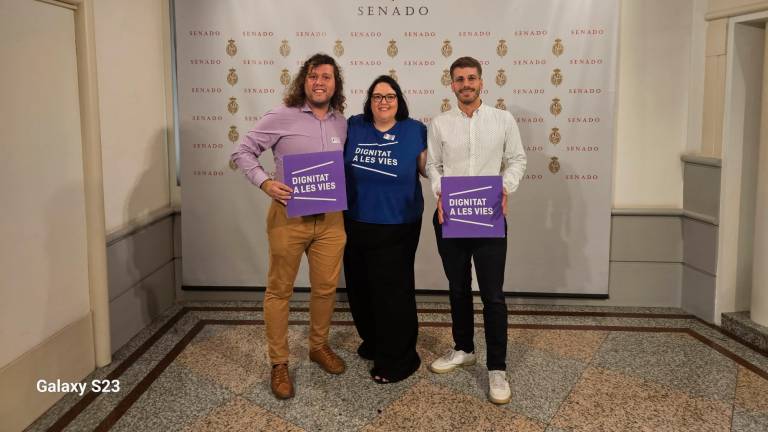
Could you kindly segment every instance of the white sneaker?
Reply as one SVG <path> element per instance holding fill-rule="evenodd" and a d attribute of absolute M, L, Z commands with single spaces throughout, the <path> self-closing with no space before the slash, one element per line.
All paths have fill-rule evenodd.
<path fill-rule="evenodd" d="M 488 371 L 489 383 L 489 400 L 496 404 L 507 404 L 511 399 L 511 392 L 509 384 L 507 380 L 505 371 L 497 370 Z"/>
<path fill-rule="evenodd" d="M 456 351 L 451 349 L 443 356 L 432 362 L 429 367 L 432 372 L 437 373 L 446 373 L 451 371 L 460 366 L 474 365 L 476 362 L 476 357 L 474 353 L 467 353 L 460 350 Z"/>

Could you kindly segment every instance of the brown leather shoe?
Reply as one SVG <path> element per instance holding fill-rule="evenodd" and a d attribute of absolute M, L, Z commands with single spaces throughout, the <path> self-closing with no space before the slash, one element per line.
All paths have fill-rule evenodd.
<path fill-rule="evenodd" d="M 333 352 L 329 346 L 325 345 L 321 348 L 310 352 L 310 360 L 317 363 L 325 371 L 332 374 L 340 374 L 344 372 L 346 368 L 343 360 Z"/>
<path fill-rule="evenodd" d="M 276 398 L 281 399 L 286 399 L 294 397 L 294 390 L 292 382 L 290 378 L 287 364 L 279 364 L 273 366 L 271 372 L 271 389 Z"/>

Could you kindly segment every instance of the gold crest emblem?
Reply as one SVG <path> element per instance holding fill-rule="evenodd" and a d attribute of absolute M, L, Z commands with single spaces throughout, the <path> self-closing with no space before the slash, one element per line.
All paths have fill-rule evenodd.
<path fill-rule="evenodd" d="M 551 158 L 550 162 L 548 166 L 549 170 L 552 174 L 555 174 L 559 172 L 560 168 L 560 164 L 558 160 L 558 157 L 551 157 Z"/>
<path fill-rule="evenodd" d="M 558 86 L 562 83 L 563 79 L 562 75 L 561 70 L 557 68 L 553 70 L 550 80 L 552 84 L 553 85 L 557 87 Z"/>
<path fill-rule="evenodd" d="M 237 53 L 237 47 L 234 39 L 229 39 L 226 48 L 226 52 L 230 57 L 234 57 Z"/>
<path fill-rule="evenodd" d="M 442 100 L 442 103 L 440 108 L 441 112 L 446 112 L 452 109 L 451 108 L 450 100 L 446 98 Z"/>
<path fill-rule="evenodd" d="M 279 52 L 281 56 L 286 57 L 290 54 L 291 50 L 288 40 L 282 40 L 281 45 L 279 48 Z"/>
<path fill-rule="evenodd" d="M 441 52 L 444 57 L 450 57 L 453 51 L 451 44 L 449 40 L 445 40 L 441 49 Z"/>
<path fill-rule="evenodd" d="M 344 48 L 341 40 L 336 40 L 335 43 L 333 50 L 335 57 L 339 57 L 343 56 L 344 52 Z"/>
<path fill-rule="evenodd" d="M 498 100 L 497 98 L 497 102 L 495 106 L 495 107 L 500 110 L 507 110 L 507 108 L 503 98 L 499 98 Z"/>
<path fill-rule="evenodd" d="M 550 113 L 555 116 L 559 115 L 562 111 L 563 108 L 558 98 L 553 98 L 550 107 Z"/>
<path fill-rule="evenodd" d="M 551 144 L 556 145 L 560 143 L 561 141 L 561 135 L 559 131 L 559 128 L 555 127 L 553 127 L 549 135 L 549 140 Z"/>
<path fill-rule="evenodd" d="M 564 50 L 564 47 L 561 39 L 557 38 L 554 43 L 552 49 L 552 53 L 557 57 L 558 57 L 563 54 Z"/>
<path fill-rule="evenodd" d="M 496 76 L 496 81 L 497 85 L 501 86 L 505 85 L 507 81 L 507 77 L 504 69 L 499 69 Z"/>
<path fill-rule="evenodd" d="M 452 80 L 450 75 L 450 71 L 448 69 L 444 69 L 443 72 L 443 76 L 442 74 L 441 81 L 442 85 L 446 86 L 450 85 Z"/>
<path fill-rule="evenodd" d="M 290 84 L 291 78 L 290 74 L 288 70 L 289 69 L 282 69 L 280 77 L 280 81 L 284 86 L 288 86 Z"/>
<path fill-rule="evenodd" d="M 387 54 L 391 57 L 396 57 L 399 51 L 395 40 L 390 40 L 387 49 Z"/>
<path fill-rule="evenodd" d="M 500 39 L 496 49 L 497 54 L 501 57 L 504 57 L 508 52 L 508 46 L 506 45 L 506 41 L 502 39 L 501 41 Z"/>
<path fill-rule="evenodd" d="M 238 81 L 238 76 L 236 72 L 236 69 L 232 68 L 230 68 L 227 77 L 227 82 L 232 86 L 234 86 Z"/>
<path fill-rule="evenodd" d="M 393 80 L 398 81 L 398 76 L 397 78 L 396 70 L 395 69 L 391 69 L 388 71 L 389 75 Z"/>
<path fill-rule="evenodd" d="M 229 100 L 227 107 L 228 112 L 233 115 L 237 113 L 239 109 L 239 105 L 236 97 L 230 97 Z"/>
<path fill-rule="evenodd" d="M 238 165 L 237 164 L 234 160 L 230 159 L 229 162 L 229 168 L 234 171 L 235 171 L 238 169 Z"/>
<path fill-rule="evenodd" d="M 239 140 L 239 133 L 236 126 L 230 126 L 230 128 L 228 134 L 228 138 L 230 142 L 235 143 Z"/>

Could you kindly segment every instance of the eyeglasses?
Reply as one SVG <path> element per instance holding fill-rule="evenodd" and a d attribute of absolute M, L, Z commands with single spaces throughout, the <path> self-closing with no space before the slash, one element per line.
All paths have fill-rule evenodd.
<path fill-rule="evenodd" d="M 388 94 L 384 95 L 380 94 L 373 94 L 372 97 L 372 101 L 377 104 L 382 102 L 384 99 L 388 103 L 392 103 L 396 101 L 397 99 L 397 95 L 395 94 Z"/>

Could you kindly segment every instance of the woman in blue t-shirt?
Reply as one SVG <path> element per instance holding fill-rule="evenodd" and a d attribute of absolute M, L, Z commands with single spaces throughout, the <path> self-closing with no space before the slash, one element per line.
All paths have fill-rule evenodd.
<path fill-rule="evenodd" d="M 349 118 L 347 141 L 344 151 L 348 200 L 348 209 L 345 213 L 345 225 L 348 239 L 343 259 L 348 297 L 355 325 L 362 341 L 357 351 L 362 358 L 373 360 L 372 379 L 381 384 L 399 381 L 408 377 L 420 367 L 420 359 L 416 351 L 418 328 L 414 286 L 414 260 L 420 234 L 423 206 L 423 199 L 419 175 L 425 176 L 426 148 L 426 128 L 423 123 L 409 118 L 408 108 L 399 85 L 391 77 L 383 75 L 375 79 L 368 90 L 363 114 Z"/>

